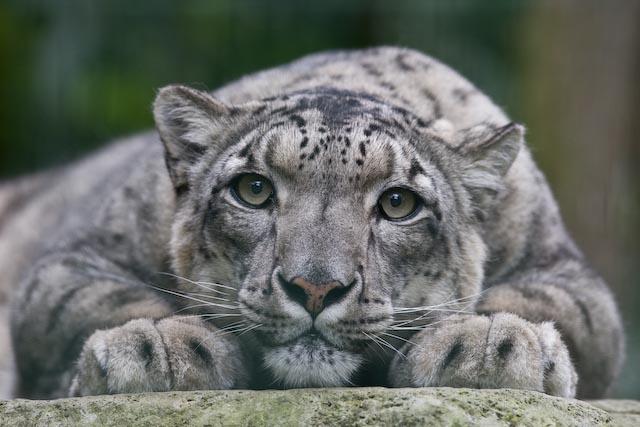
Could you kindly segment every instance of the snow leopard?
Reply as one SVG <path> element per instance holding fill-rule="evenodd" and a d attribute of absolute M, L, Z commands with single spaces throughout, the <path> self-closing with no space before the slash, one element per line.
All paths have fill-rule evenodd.
<path fill-rule="evenodd" d="M 153 104 L 154 130 L 123 138 L 72 164 L 3 183 L 0 189 L 0 297 L 4 303 L 1 335 L 11 336 L 2 346 L 3 390 L 15 396 L 37 398 L 198 389 L 333 387 L 350 386 L 509 388 L 533 390 L 563 397 L 598 398 L 606 393 L 620 368 L 624 351 L 623 329 L 613 296 L 567 232 L 550 188 L 525 143 L 524 126 L 513 122 L 492 100 L 457 72 L 425 54 L 407 48 L 383 47 L 318 53 L 272 69 L 251 74 L 209 93 L 178 84 L 160 88 Z"/>

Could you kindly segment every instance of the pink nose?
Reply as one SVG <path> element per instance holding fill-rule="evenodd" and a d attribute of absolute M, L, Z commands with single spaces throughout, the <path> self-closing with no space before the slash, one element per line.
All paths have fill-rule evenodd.
<path fill-rule="evenodd" d="M 341 296 L 345 294 L 346 288 L 343 284 L 338 281 L 333 281 L 322 284 L 315 284 L 308 281 L 301 277 L 296 277 L 289 283 L 304 291 L 304 296 L 297 292 L 298 296 L 293 298 L 303 305 L 308 312 L 314 317 L 320 313 L 325 307 L 339 300 Z"/>

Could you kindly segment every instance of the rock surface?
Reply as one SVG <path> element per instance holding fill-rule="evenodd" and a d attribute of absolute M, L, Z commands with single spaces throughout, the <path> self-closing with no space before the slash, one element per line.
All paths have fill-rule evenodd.
<path fill-rule="evenodd" d="M 329 425 L 482 425 L 558 425 L 577 426 L 600 425 L 640 425 L 640 401 L 604 400 L 590 403 L 553 397 L 534 392 L 515 390 L 482 390 L 439 388 L 409 389 L 351 388 L 347 389 L 307 389 L 282 391 L 212 391 L 152 393 L 145 394 L 101 396 L 50 401 L 34 401 L 19 399 L 0 402 L 0 424 L 9 426 L 112 425 L 212 425 L 324 426 Z"/>

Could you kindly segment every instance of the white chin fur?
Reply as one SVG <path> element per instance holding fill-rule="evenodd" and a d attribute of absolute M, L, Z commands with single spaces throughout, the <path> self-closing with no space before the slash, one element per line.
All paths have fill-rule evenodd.
<path fill-rule="evenodd" d="M 317 338 L 305 337 L 293 344 L 266 350 L 264 357 L 265 366 L 269 368 L 275 377 L 287 388 L 316 387 L 337 387 L 350 385 L 350 379 L 362 362 L 361 356 L 329 347 L 325 342 Z"/>

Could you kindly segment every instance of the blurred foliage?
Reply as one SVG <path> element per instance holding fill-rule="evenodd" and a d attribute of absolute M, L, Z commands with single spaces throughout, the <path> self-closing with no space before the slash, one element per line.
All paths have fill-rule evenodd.
<path fill-rule="evenodd" d="M 0 0 L 0 179 L 70 161 L 118 136 L 152 127 L 150 105 L 157 88 L 176 81 L 209 90 L 249 72 L 284 63 L 311 52 L 378 45 L 403 45 L 425 51 L 460 71 L 508 111 L 513 118 L 528 125 L 530 145 L 557 194 L 569 228 L 597 268 L 605 274 L 621 303 L 630 337 L 628 364 L 615 394 L 640 398 L 640 376 L 637 371 L 640 351 L 640 315 L 636 308 L 640 302 L 640 268 L 636 265 L 640 249 L 637 238 L 640 234 L 640 205 L 637 137 L 640 112 L 640 46 L 638 42 L 639 2 L 633 0 L 605 2 L 590 1 L 462 0 L 325 0 L 321 2 L 248 0 L 127 1 L 123 0 Z"/>
<path fill-rule="evenodd" d="M 325 49 L 352 48 L 383 44 L 411 45 L 431 53 L 474 77 L 478 85 L 505 103 L 514 85 L 507 82 L 516 74 L 516 37 L 512 35 L 517 16 L 525 11 L 515 1 L 495 1 L 490 9 L 473 0 L 437 3 L 418 1 L 405 2 L 328 0 L 323 2 L 277 1 L 213 1 L 203 0 L 138 2 L 121 0 L 99 1 L 70 1 L 3 0 L 0 4 L 0 123 L 4 124 L 0 138 L 0 177 L 58 163 L 98 145 L 111 137 L 152 125 L 149 105 L 157 88 L 170 82 L 182 82 L 202 88 L 213 88 L 248 72 L 283 63 L 308 53 Z"/>

